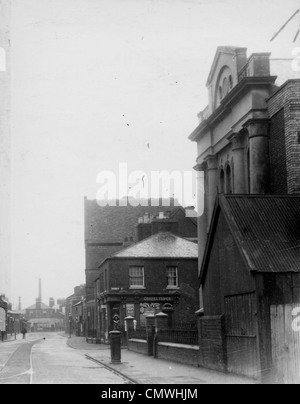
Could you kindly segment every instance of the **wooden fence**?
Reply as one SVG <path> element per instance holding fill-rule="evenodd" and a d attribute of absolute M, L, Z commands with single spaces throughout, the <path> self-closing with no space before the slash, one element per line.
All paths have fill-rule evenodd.
<path fill-rule="evenodd" d="M 271 319 L 272 341 L 272 358 L 275 383 L 282 384 L 300 384 L 300 302 L 299 304 L 271 306 Z"/>

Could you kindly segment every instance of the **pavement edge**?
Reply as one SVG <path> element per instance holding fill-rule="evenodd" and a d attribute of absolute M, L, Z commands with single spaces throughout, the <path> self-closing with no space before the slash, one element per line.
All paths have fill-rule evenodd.
<path fill-rule="evenodd" d="M 87 359 L 92 361 L 98 364 L 103 366 L 109 370 L 110 371 L 118 375 L 127 380 L 132 384 L 134 384 L 138 385 L 140 383 L 135 380 L 129 377 L 123 373 L 116 369 L 103 362 L 96 359 L 87 354 L 86 355 Z"/>

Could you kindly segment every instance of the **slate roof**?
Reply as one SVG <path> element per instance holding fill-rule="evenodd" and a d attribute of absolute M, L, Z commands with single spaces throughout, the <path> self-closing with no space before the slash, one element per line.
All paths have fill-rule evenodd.
<path fill-rule="evenodd" d="M 239 249 L 251 271 L 263 273 L 277 273 L 300 272 L 300 196 L 238 196 L 221 196 L 216 207 L 213 221 L 217 220 L 217 211 L 221 209 L 224 214 Z M 213 239 L 213 229 L 216 223 L 212 223 L 210 238 L 207 247 Z M 208 247 L 206 253 L 208 253 Z"/>
<path fill-rule="evenodd" d="M 112 258 L 185 258 L 198 259 L 198 245 L 192 242 L 177 236 L 169 232 L 162 232 L 154 235 L 114 255 Z"/>

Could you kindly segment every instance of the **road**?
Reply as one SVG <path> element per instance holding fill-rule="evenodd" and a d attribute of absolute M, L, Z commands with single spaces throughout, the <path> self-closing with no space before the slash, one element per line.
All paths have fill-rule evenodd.
<path fill-rule="evenodd" d="M 50 334 L 29 334 L 26 341 L 19 340 L 0 344 L 0 384 L 106 384 L 127 384 L 125 380 L 111 372 L 102 366 L 88 360 L 83 351 L 75 350 L 67 346 L 65 338 L 57 334 L 48 333 Z"/>

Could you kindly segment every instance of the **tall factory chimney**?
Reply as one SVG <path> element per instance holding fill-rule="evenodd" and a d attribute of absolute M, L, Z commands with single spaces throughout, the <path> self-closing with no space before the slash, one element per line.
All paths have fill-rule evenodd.
<path fill-rule="evenodd" d="M 39 279 L 39 286 L 38 284 L 39 290 L 39 294 L 37 299 L 36 300 L 36 308 L 37 310 L 41 310 L 42 304 L 42 281 L 43 280 Z"/>
<path fill-rule="evenodd" d="M 39 299 L 42 303 L 42 281 L 43 280 L 39 279 Z"/>
<path fill-rule="evenodd" d="M 21 311 L 22 309 L 21 297 L 19 297 L 19 300 L 18 311 Z"/>

